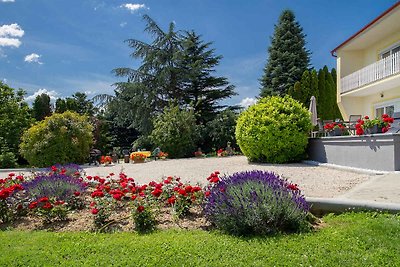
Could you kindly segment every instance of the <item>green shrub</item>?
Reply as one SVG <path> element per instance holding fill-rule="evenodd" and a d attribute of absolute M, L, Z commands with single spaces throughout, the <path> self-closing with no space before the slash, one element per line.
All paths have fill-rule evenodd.
<path fill-rule="evenodd" d="M 147 233 L 152 231 L 156 229 L 156 220 L 154 215 L 152 211 L 148 207 L 146 208 L 143 206 L 139 206 L 137 209 L 132 211 L 132 215 L 134 222 L 135 226 L 135 230 L 140 233 Z"/>
<path fill-rule="evenodd" d="M 68 111 L 62 114 L 56 113 L 33 126 L 24 133 L 22 137 L 22 142 L 20 145 L 20 153 L 28 160 L 29 164 L 38 167 L 50 166 L 56 163 L 64 164 L 71 162 L 80 164 L 85 162 L 88 157 L 93 140 L 92 132 L 93 128 L 88 121 L 86 116 L 81 116 L 74 112 Z"/>
<path fill-rule="evenodd" d="M 165 111 L 154 120 L 154 128 L 150 136 L 151 139 L 155 145 L 161 148 L 161 150 L 167 152 L 171 158 L 178 158 L 192 155 L 195 150 L 196 141 L 198 140 L 196 121 L 193 111 L 180 110 L 178 106 L 171 106 L 163 110 Z"/>
<path fill-rule="evenodd" d="M 15 154 L 11 152 L 6 152 L 0 153 L 0 168 L 12 168 L 16 167 L 17 163 L 17 160 Z"/>
<path fill-rule="evenodd" d="M 282 97 L 273 96 L 261 99 L 257 104 L 250 107 L 239 116 L 236 128 L 236 139 L 241 150 L 247 157 L 250 161 L 277 163 L 281 163 L 297 161 L 303 158 L 308 140 L 308 133 L 311 129 L 310 115 L 307 109 L 303 107 L 300 103 L 288 96 Z"/>
<path fill-rule="evenodd" d="M 226 148 L 228 142 L 231 142 L 231 147 L 236 147 L 235 131 L 237 115 L 234 111 L 230 110 L 224 110 L 216 116 L 216 118 L 211 121 L 207 123 L 207 132 L 210 138 L 212 148 L 218 149 L 222 148 Z"/>

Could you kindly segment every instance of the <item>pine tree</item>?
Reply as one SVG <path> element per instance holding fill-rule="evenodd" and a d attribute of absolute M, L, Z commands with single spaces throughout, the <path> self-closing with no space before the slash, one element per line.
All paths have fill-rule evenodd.
<path fill-rule="evenodd" d="M 301 84 L 300 88 L 302 96 L 300 102 L 304 104 L 305 107 L 308 108 L 310 103 L 311 93 L 311 78 L 310 73 L 307 69 L 306 71 L 304 71 L 300 82 Z"/>
<path fill-rule="evenodd" d="M 311 77 L 310 88 L 311 96 L 315 96 L 317 103 L 319 98 L 318 83 L 318 74 L 316 70 L 314 69 L 312 69 L 311 73 Z"/>
<path fill-rule="evenodd" d="M 332 119 L 327 116 L 327 104 L 326 97 L 327 99 L 326 86 L 326 82 L 325 73 L 323 69 L 318 70 L 318 94 L 319 96 L 317 104 L 317 110 L 319 118 L 323 119 L 324 120 L 328 119 Z"/>
<path fill-rule="evenodd" d="M 271 45 L 268 49 L 269 55 L 267 63 L 264 69 L 264 74 L 260 81 L 261 83 L 261 91 L 260 96 L 262 97 L 270 95 L 282 95 L 286 94 L 289 88 L 294 85 L 295 82 L 300 80 L 303 73 L 310 65 L 310 53 L 305 47 L 306 42 L 305 39 L 306 36 L 303 32 L 303 30 L 299 23 L 295 20 L 295 16 L 293 12 L 289 10 L 284 10 L 280 16 L 278 23 L 275 27 L 274 34 L 271 39 Z"/>
<path fill-rule="evenodd" d="M 332 92 L 334 96 L 334 105 L 333 109 L 334 109 L 335 118 L 339 118 L 341 119 L 343 118 L 341 114 L 340 110 L 337 104 L 337 76 L 336 69 L 334 68 L 331 69 L 331 73 L 334 83 L 334 87 Z"/>
<path fill-rule="evenodd" d="M 50 96 L 44 93 L 43 94 L 36 96 L 36 97 L 33 103 L 32 110 L 32 115 L 37 121 L 41 121 L 42 120 L 46 117 L 51 115 L 52 113 L 50 102 Z"/>
<path fill-rule="evenodd" d="M 191 31 L 184 34 L 182 41 L 182 50 L 178 55 L 178 59 L 177 68 L 181 70 L 182 79 L 180 82 L 183 93 L 183 100 L 184 104 L 192 106 L 196 116 L 197 122 L 204 124 L 214 119 L 218 112 L 227 106 L 221 105 L 220 101 L 235 95 L 234 86 L 229 84 L 227 78 L 214 76 L 212 75 L 223 56 L 214 55 L 214 49 L 209 48 L 212 43 L 204 43 L 200 38 L 202 37 Z"/>

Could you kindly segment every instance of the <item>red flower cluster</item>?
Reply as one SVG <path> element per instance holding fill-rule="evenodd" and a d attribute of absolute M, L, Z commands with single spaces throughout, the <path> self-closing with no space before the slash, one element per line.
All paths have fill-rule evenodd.
<path fill-rule="evenodd" d="M 18 184 L 13 184 L 13 185 L 6 187 L 0 186 L 0 200 L 4 200 L 8 198 L 9 196 L 13 194 L 14 191 L 24 190 L 23 189 L 22 185 Z M 3 180 L 5 180 L 4 178 Z"/>
<path fill-rule="evenodd" d="M 101 156 L 100 161 L 101 164 L 109 163 L 110 165 L 112 162 L 112 158 L 109 156 Z"/>
<path fill-rule="evenodd" d="M 287 186 L 288 189 L 295 191 L 299 190 L 298 185 L 297 184 L 293 184 L 289 183 Z"/>
<path fill-rule="evenodd" d="M 324 125 L 324 129 L 329 132 L 329 131 L 333 131 L 336 128 L 340 128 L 338 129 L 344 130 L 345 128 L 345 126 L 339 123 L 334 122 L 332 123 L 328 123 Z"/>
<path fill-rule="evenodd" d="M 220 179 L 218 175 L 221 173 L 218 171 L 216 171 L 210 175 L 207 179 L 210 183 L 217 183 L 221 180 Z"/>
<path fill-rule="evenodd" d="M 356 134 L 358 135 L 362 135 L 365 133 L 365 129 L 367 129 L 377 125 L 383 133 L 387 132 L 394 121 L 394 119 L 387 114 L 383 114 L 381 119 L 377 119 L 371 120 L 370 121 L 369 116 L 365 116 L 364 118 L 357 121 L 356 128 Z"/>
<path fill-rule="evenodd" d="M 49 210 L 53 209 L 54 206 L 57 206 L 65 204 L 65 202 L 60 200 L 54 200 L 56 201 L 51 200 L 47 197 L 42 197 L 38 199 L 38 200 L 30 202 L 28 206 L 29 209 L 33 210 L 39 208 L 41 208 L 45 210 Z"/>

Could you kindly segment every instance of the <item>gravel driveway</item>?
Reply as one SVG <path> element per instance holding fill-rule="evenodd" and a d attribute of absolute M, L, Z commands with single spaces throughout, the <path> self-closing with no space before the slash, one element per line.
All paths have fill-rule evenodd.
<path fill-rule="evenodd" d="M 86 173 L 89 175 L 107 176 L 111 172 L 117 174 L 122 171 L 140 183 L 146 183 L 153 180 L 158 181 L 163 177 L 168 176 L 177 176 L 181 177 L 183 181 L 189 181 L 196 183 L 206 184 L 206 178 L 213 172 L 217 170 L 222 174 L 231 174 L 235 172 L 247 170 L 261 170 L 272 171 L 286 178 L 290 181 L 299 185 L 299 187 L 307 197 L 335 197 L 344 193 L 355 186 L 364 182 L 374 177 L 367 174 L 362 174 L 319 166 L 313 166 L 299 163 L 293 164 L 262 164 L 248 163 L 247 159 L 243 156 L 234 156 L 236 157 L 216 158 L 195 158 L 172 160 L 164 160 L 152 161 L 141 164 L 125 164 L 121 163 L 105 167 L 101 166 L 99 167 L 85 166 Z"/>

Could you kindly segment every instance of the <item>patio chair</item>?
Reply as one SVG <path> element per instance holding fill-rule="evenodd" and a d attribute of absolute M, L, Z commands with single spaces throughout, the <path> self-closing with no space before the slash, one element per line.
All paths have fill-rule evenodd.
<path fill-rule="evenodd" d="M 93 164 L 95 165 L 99 165 L 100 163 L 101 151 L 97 149 L 91 149 L 89 153 L 89 165 Z"/>
<path fill-rule="evenodd" d="M 317 120 L 318 130 L 316 131 L 312 131 L 311 134 L 311 138 L 314 138 L 322 136 L 326 136 L 326 133 L 324 129 L 324 125 L 321 119 L 319 117 Z"/>
<path fill-rule="evenodd" d="M 346 129 L 347 128 L 348 131 L 353 135 L 357 134 L 356 133 L 356 127 L 355 127 L 358 122 L 362 117 L 361 115 L 351 115 L 350 114 L 349 119 Z"/>

